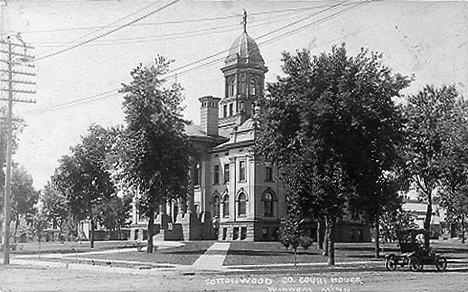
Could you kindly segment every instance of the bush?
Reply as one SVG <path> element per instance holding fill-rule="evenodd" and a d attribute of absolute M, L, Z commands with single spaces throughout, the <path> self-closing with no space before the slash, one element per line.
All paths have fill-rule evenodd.
<path fill-rule="evenodd" d="M 300 239 L 300 243 L 299 243 L 301 247 L 302 247 L 306 250 L 312 245 L 313 241 L 310 237 L 306 236 L 301 236 Z"/>

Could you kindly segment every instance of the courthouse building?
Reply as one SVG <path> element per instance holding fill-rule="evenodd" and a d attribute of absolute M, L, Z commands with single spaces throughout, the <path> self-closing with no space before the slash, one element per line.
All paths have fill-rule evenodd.
<path fill-rule="evenodd" d="M 156 237 L 161 240 L 198 240 L 202 239 L 235 240 L 277 240 L 280 223 L 280 219 L 286 215 L 287 207 L 283 185 L 278 178 L 278 169 L 260 157 L 254 155 L 252 150 L 256 132 L 254 100 L 264 94 L 265 82 L 265 74 L 268 70 L 256 42 L 246 31 L 246 19 L 244 15 L 243 31 L 232 44 L 221 71 L 224 76 L 224 97 L 204 96 L 199 98 L 201 115 L 200 125 L 187 125 L 186 131 L 197 151 L 197 155 L 193 158 L 190 169 L 192 185 L 186 202 L 170 202 L 160 207 L 156 220 Z M 342 241 L 365 240 L 370 239 L 369 228 L 358 222 L 348 221 L 340 221 L 337 227 L 337 238 Z M 136 207 L 134 207 L 131 239 L 145 239 L 147 224 L 139 215 Z M 316 225 L 312 219 L 307 228 L 308 236 L 315 237 Z"/>

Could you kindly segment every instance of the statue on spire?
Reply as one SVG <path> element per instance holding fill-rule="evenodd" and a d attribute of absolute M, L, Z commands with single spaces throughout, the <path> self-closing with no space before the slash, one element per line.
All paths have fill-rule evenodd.
<path fill-rule="evenodd" d="M 243 18 L 241 23 L 243 26 L 243 31 L 246 32 L 247 22 L 247 13 L 245 9 L 243 9 L 244 13 L 243 14 Z"/>

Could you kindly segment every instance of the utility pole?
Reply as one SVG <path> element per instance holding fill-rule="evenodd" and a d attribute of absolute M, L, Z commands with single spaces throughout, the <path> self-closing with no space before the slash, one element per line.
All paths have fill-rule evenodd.
<path fill-rule="evenodd" d="M 36 73 L 29 71 L 35 66 L 31 63 L 34 61 L 34 56 L 28 55 L 27 50 L 35 48 L 26 45 L 18 32 L 16 36 L 19 43 L 12 43 L 11 37 L 7 37 L 7 41 L 0 41 L 1 46 L 0 53 L 4 54 L 6 58 L 0 58 L 1 63 L 7 64 L 4 70 L 2 66 L 0 70 L 2 84 L 7 84 L 7 88 L 1 88 L 1 91 L 8 92 L 8 98 L 2 98 L 0 99 L 8 101 L 8 107 L 6 124 L 7 128 L 7 141 L 6 164 L 5 191 L 4 233 L 3 246 L 4 256 L 3 261 L 4 265 L 10 264 L 10 241 L 9 243 L 11 213 L 10 215 L 11 187 L 12 149 L 13 143 L 12 123 L 13 115 L 13 103 L 18 102 L 35 103 L 35 100 L 29 99 L 17 98 L 16 94 L 35 94 L 35 90 L 29 89 L 36 84 L 32 79 Z M 17 79 L 18 76 L 27 79 Z M 21 88 L 14 87 L 18 85 L 23 87 Z M 4 78 L 4 73 L 7 78 Z"/>

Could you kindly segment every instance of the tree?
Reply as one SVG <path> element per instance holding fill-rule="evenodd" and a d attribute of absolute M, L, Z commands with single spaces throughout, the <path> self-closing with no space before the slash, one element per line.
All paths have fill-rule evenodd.
<path fill-rule="evenodd" d="M 0 214 L 3 214 L 4 210 L 4 192 L 5 180 L 4 165 L 6 160 L 7 140 L 7 134 L 6 127 L 1 126 L 0 129 L 0 165 L 2 166 L 0 170 Z M 13 129 L 13 138 L 12 153 L 14 154 L 18 146 L 19 141 L 18 136 L 22 131 L 25 126 L 25 122 L 22 118 L 18 117 L 13 117 L 12 125 Z M 7 109 L 4 107 L 0 107 L 0 112 L 1 124 L 5 126 L 6 120 L 3 118 L 6 117 L 6 113 Z M 0 216 L 0 226 L 3 226 L 3 216 Z"/>
<path fill-rule="evenodd" d="M 450 133 L 449 139 L 447 145 L 448 150 L 444 160 L 442 161 L 444 173 L 443 178 L 443 187 L 440 188 L 440 205 L 446 209 L 446 221 L 452 224 L 461 224 L 462 243 L 465 242 L 464 234 L 466 219 L 468 216 L 468 127 L 467 123 L 468 119 L 468 102 L 463 99 L 458 99 L 455 105 L 453 112 L 445 126 L 445 131 Z"/>
<path fill-rule="evenodd" d="M 148 220 L 148 247 L 147 252 L 153 252 L 153 231 L 156 208 L 161 204 L 165 204 L 169 200 L 183 198 L 187 195 L 189 158 L 191 147 L 184 130 L 186 121 L 182 119 L 182 101 L 181 88 L 177 83 L 168 88 L 163 87 L 165 80 L 161 77 L 167 73 L 171 62 L 159 55 L 153 65 L 136 67 L 131 73 L 133 80 L 128 84 L 124 84 L 121 90 L 125 95 L 123 105 L 127 126 L 120 144 L 119 166 L 123 180 L 127 186 L 140 191 L 139 206 Z"/>
<path fill-rule="evenodd" d="M 383 187 L 379 184 L 385 172 L 392 170 L 396 154 L 396 146 L 401 136 L 401 118 L 397 107 L 392 98 L 399 95 L 399 91 L 409 85 L 410 79 L 398 74 L 392 74 L 391 69 L 381 64 L 381 55 L 363 50 L 355 57 L 348 57 L 344 45 L 340 47 L 333 46 L 331 53 L 323 53 L 319 56 L 311 57 L 310 52 L 305 50 L 294 55 L 283 53 L 283 70 L 286 75 L 275 83 L 268 85 L 268 94 L 258 101 L 262 109 L 258 115 L 261 125 L 257 142 L 257 151 L 285 170 L 283 177 L 289 188 L 293 189 L 306 213 L 325 218 L 329 251 L 329 264 L 334 265 L 334 231 L 337 219 L 343 215 L 346 205 L 352 199 L 366 201 L 373 194 L 377 194 Z"/>
<path fill-rule="evenodd" d="M 412 228 L 418 227 L 415 221 L 417 217 L 416 211 L 412 211 L 404 210 L 401 207 L 394 210 L 387 210 L 381 215 L 380 224 L 380 232 L 385 243 L 386 242 L 394 242 L 397 238 L 397 230 Z"/>
<path fill-rule="evenodd" d="M 54 183 L 59 191 L 67 197 L 68 206 L 72 216 L 79 220 L 89 219 L 91 229 L 90 236 L 91 248 L 94 248 L 94 231 L 96 223 L 96 217 L 95 208 L 102 202 L 107 200 L 116 192 L 109 172 L 105 167 L 106 156 L 110 146 L 108 143 L 108 134 L 106 130 L 98 125 L 91 125 L 88 131 L 88 135 L 82 138 L 82 142 L 76 146 L 71 148 L 72 155 L 62 157 L 54 175 Z"/>
<path fill-rule="evenodd" d="M 63 234 L 65 226 L 65 223 L 68 218 L 70 214 L 68 206 L 69 206 L 68 200 L 65 195 L 58 191 L 56 187 L 49 181 L 41 194 L 42 210 L 42 214 L 48 219 L 53 221 L 54 225 L 59 228 L 59 239 L 63 241 Z"/>
<path fill-rule="evenodd" d="M 447 131 L 447 127 L 451 122 L 458 97 L 459 96 L 454 86 L 444 86 L 440 88 L 436 88 L 427 84 L 419 93 L 408 96 L 407 103 L 404 108 L 406 147 L 405 151 L 406 159 L 406 170 L 413 184 L 417 189 L 420 196 L 427 204 L 427 209 L 424 224 L 425 229 L 430 230 L 432 215 L 433 195 L 437 187 L 442 187 L 445 174 L 445 163 L 449 153 L 448 141 L 450 141 L 451 131 Z M 429 248 L 429 237 L 425 237 L 425 247 Z"/>
<path fill-rule="evenodd" d="M 113 231 L 117 230 L 119 235 L 119 240 L 121 236 L 120 232 L 122 227 L 124 227 L 131 223 L 129 221 L 130 216 L 130 212 L 132 207 L 132 202 L 133 196 L 129 192 L 122 197 L 117 196 L 113 197 L 108 200 L 97 206 L 97 218 L 100 224 L 108 229 Z"/>
<path fill-rule="evenodd" d="M 33 216 L 36 212 L 35 205 L 38 201 L 39 197 L 39 192 L 34 189 L 33 184 L 33 180 L 30 174 L 28 174 L 25 168 L 16 166 L 12 169 L 11 198 L 11 204 L 12 218 L 15 222 L 14 237 L 15 241 L 16 241 L 18 229 L 21 221 L 21 217 Z"/>

